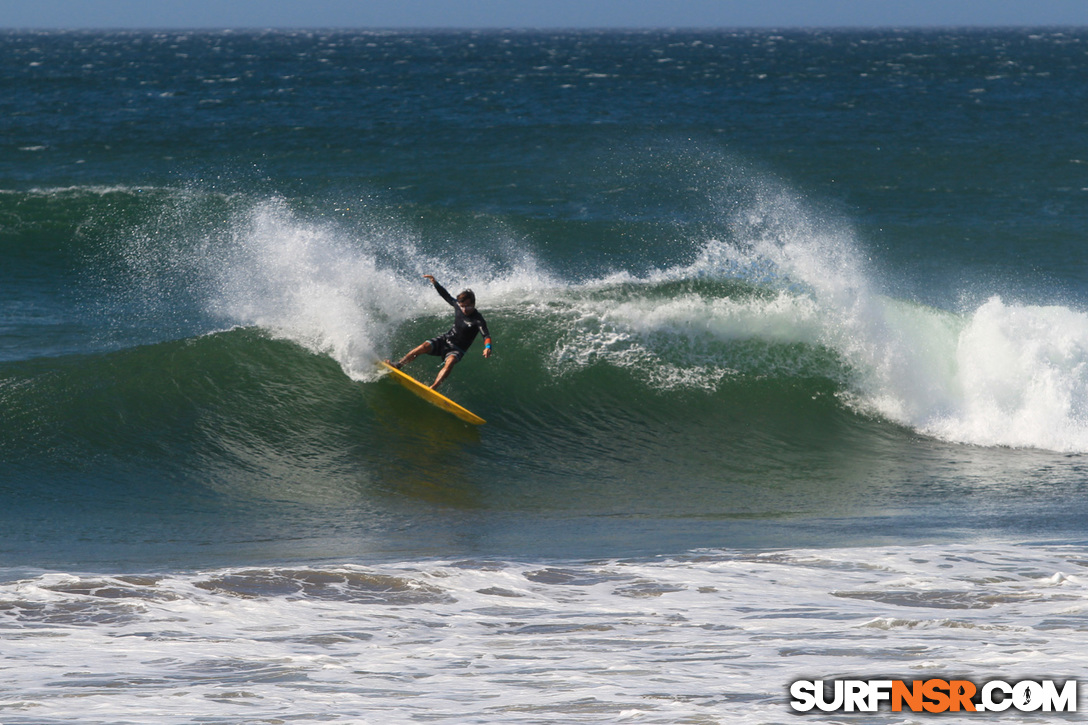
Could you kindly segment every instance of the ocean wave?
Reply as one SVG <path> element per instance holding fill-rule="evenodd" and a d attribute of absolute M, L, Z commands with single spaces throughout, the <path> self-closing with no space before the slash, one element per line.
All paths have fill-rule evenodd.
<path fill-rule="evenodd" d="M 83 188 L 33 193 L 68 196 L 124 194 L 130 199 L 109 213 L 69 198 L 71 223 L 90 215 L 101 232 L 91 246 L 76 251 L 105 298 L 96 302 L 104 315 L 123 316 L 164 337 L 184 338 L 230 327 L 256 328 L 335 362 L 349 379 L 371 385 L 380 379 L 374 361 L 399 355 L 448 326 L 448 309 L 421 277 L 431 273 L 450 288 L 472 285 L 491 324 L 498 358 L 488 363 L 488 382 L 459 373 L 454 379 L 469 403 L 524 383 L 549 395 L 588 371 L 605 369 L 609 386 L 636 384 L 653 395 L 697 391 L 713 398 L 757 380 L 789 381 L 820 396 L 828 389 L 849 414 L 875 418 L 940 440 L 968 444 L 1088 452 L 1088 322 L 1075 308 L 1004 302 L 998 295 L 972 309 L 943 310 L 887 295 L 870 256 L 862 253 L 850 227 L 813 211 L 790 190 L 762 181 L 751 185 L 715 226 L 724 233 L 691 238 L 686 260 L 658 267 L 590 272 L 558 271 L 532 244 L 497 225 L 482 242 L 468 245 L 457 239 L 438 245 L 384 207 L 363 201 L 355 217 L 331 219 L 285 198 L 161 188 L 146 198 L 133 189 Z M 530 399 L 508 408 L 509 419 L 539 414 Z M 416 375 L 430 376 L 417 362 Z"/>

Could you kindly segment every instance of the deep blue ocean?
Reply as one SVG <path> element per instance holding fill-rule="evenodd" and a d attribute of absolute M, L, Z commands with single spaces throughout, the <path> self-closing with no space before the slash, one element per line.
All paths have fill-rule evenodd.
<path fill-rule="evenodd" d="M 0 32 L 0 628 L 0 723 L 73 722 L 794 722 L 785 689 L 799 676 L 1079 677 L 1088 624 L 1088 234 L 1088 31 L 1081 29 L 977 30 L 538 32 Z M 471 286 L 495 340 L 490 360 L 477 342 L 442 390 L 489 422 L 470 427 L 386 379 L 375 366 L 450 328 L 453 313 L 422 276 L 430 273 L 453 293 Z M 429 383 L 439 360 L 422 356 L 405 370 Z M 865 722 L 912 723 L 910 714 L 885 712 Z M 1016 721 L 1051 722 L 1062 717 L 1038 712 Z"/>

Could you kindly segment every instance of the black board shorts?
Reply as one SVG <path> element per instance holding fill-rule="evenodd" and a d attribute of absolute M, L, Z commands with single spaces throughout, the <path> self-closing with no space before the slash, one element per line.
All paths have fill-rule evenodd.
<path fill-rule="evenodd" d="M 451 343 L 449 339 L 444 336 L 440 336 L 429 340 L 431 348 L 428 354 L 440 357 L 444 359 L 452 355 L 456 357 L 457 362 L 460 362 L 465 352 Z"/>

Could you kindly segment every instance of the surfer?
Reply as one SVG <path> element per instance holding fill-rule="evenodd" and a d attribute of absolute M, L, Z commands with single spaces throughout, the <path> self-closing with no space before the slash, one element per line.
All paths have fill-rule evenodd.
<path fill-rule="evenodd" d="M 483 357 L 490 358 L 492 351 L 492 343 L 486 322 L 481 314 L 475 307 L 475 296 L 472 290 L 467 289 L 459 293 L 455 300 L 445 288 L 436 281 L 433 275 L 422 275 L 431 282 L 440 296 L 454 308 L 454 323 L 452 328 L 444 334 L 426 341 L 410 351 L 398 362 L 391 364 L 398 369 L 424 353 L 444 358 L 444 363 L 430 389 L 435 389 L 448 377 L 454 365 L 461 360 L 480 332 L 484 335 L 484 344 Z"/>

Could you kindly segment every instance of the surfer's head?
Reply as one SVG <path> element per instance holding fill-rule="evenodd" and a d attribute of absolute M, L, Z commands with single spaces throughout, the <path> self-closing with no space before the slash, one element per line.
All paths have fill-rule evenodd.
<path fill-rule="evenodd" d="M 456 301 L 465 313 L 471 313 L 475 308 L 475 293 L 470 289 L 465 289 L 457 295 Z"/>

